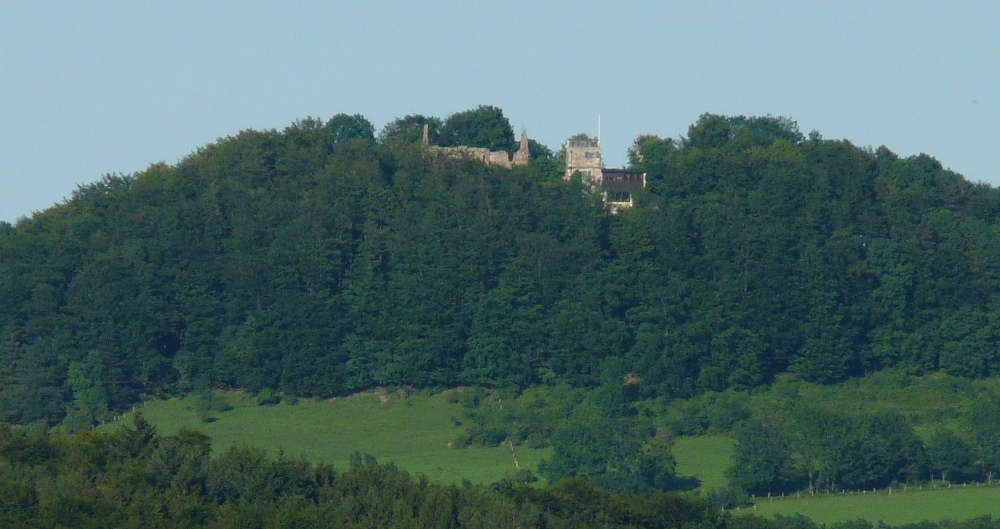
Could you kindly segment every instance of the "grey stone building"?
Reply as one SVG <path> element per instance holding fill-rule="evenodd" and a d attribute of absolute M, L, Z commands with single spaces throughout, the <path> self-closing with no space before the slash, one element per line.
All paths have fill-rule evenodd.
<path fill-rule="evenodd" d="M 634 191 L 644 188 L 646 183 L 646 173 L 625 169 L 604 169 L 602 161 L 600 139 L 587 139 L 568 139 L 563 146 L 566 154 L 566 170 L 564 178 L 568 180 L 575 173 L 579 172 L 582 182 L 593 192 L 600 192 L 605 202 L 613 210 L 631 207 L 633 202 L 632 197 Z"/>

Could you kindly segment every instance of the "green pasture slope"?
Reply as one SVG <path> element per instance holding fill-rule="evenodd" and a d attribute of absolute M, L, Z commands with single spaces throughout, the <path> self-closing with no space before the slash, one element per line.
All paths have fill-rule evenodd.
<path fill-rule="evenodd" d="M 910 490 L 901 494 L 897 488 L 890 497 L 884 489 L 873 495 L 842 495 L 773 499 L 758 499 L 758 514 L 766 516 L 801 514 L 818 522 L 829 523 L 864 519 L 875 522 L 884 521 L 892 526 L 923 521 L 964 520 L 988 514 L 1000 518 L 1000 486 L 978 487 L 970 485 L 966 487 L 955 486 L 945 489 Z M 702 492 L 728 485 L 724 472 L 729 465 L 735 441 L 723 435 L 678 437 L 673 448 L 679 476 L 692 476 L 700 479 Z"/>
<path fill-rule="evenodd" d="M 380 391 L 327 400 L 300 399 L 296 404 L 283 403 L 272 406 L 258 406 L 252 397 L 238 393 L 216 393 L 233 406 L 232 410 L 211 412 L 216 422 L 201 422 L 194 397 L 146 402 L 143 415 L 165 435 L 184 427 L 204 432 L 212 438 L 216 452 L 241 443 L 345 467 L 354 451 L 372 454 L 382 461 L 393 461 L 402 469 L 440 482 L 457 483 L 465 479 L 475 483 L 489 483 L 507 476 L 514 468 L 509 447 L 451 449 L 448 444 L 466 430 L 464 425 L 456 424 L 467 410 L 451 398 L 455 389 L 431 395 L 424 392 Z M 800 398 L 848 409 L 867 407 L 881 411 L 896 410 L 910 418 L 923 435 L 940 426 L 955 428 L 961 426 L 949 418 L 960 415 L 975 404 L 968 395 L 978 391 L 1000 393 L 1000 378 L 969 382 L 938 374 L 910 378 L 890 372 L 831 386 L 820 386 L 782 379 L 767 392 L 746 396 L 746 405 L 751 409 L 772 404 L 778 394 L 794 391 Z M 822 523 L 864 519 L 897 525 L 922 521 L 961 520 L 989 514 L 1000 518 L 1000 487 L 976 487 L 894 492 L 893 494 L 830 496 L 759 500 L 758 513 L 765 516 L 801 514 Z M 728 485 L 724 474 L 736 442 L 727 435 L 678 436 L 673 447 L 678 476 L 699 478 L 703 492 Z M 538 464 L 551 451 L 516 448 L 521 467 L 536 471 Z"/>
<path fill-rule="evenodd" d="M 203 422 L 196 411 L 195 398 L 147 401 L 142 414 L 164 435 L 174 434 L 183 427 L 200 431 L 212 437 L 214 450 L 221 451 L 233 445 L 245 444 L 295 456 L 301 455 L 313 461 L 326 461 L 341 467 L 347 466 L 351 454 L 356 451 L 372 454 L 381 461 L 392 461 L 405 470 L 426 475 L 432 480 L 453 483 L 466 479 L 474 483 L 494 482 L 514 469 L 509 446 L 451 449 L 448 444 L 465 430 L 452 419 L 461 419 L 465 408 L 448 401 L 448 391 L 430 396 L 419 394 L 405 396 L 399 392 L 366 393 L 322 401 L 303 399 L 294 404 L 283 403 L 273 406 L 258 406 L 252 398 L 243 394 L 217 392 L 218 396 L 233 406 L 232 410 L 210 412 L 215 422 Z M 727 481 L 723 473 L 730 463 L 734 440 L 722 435 L 678 437 L 673 448 L 679 476 L 699 478 L 703 490 L 725 486 Z M 551 450 L 515 447 L 520 465 L 537 473 L 538 464 Z M 131 425 L 131 416 L 124 416 L 123 422 Z"/>
<path fill-rule="evenodd" d="M 460 405 L 448 402 L 447 392 L 430 395 L 380 391 L 327 400 L 300 400 L 295 404 L 283 403 L 272 406 L 258 406 L 250 397 L 233 393 L 217 393 L 233 406 L 232 410 L 210 413 L 217 421 L 202 422 L 194 408 L 195 397 L 145 402 L 142 414 L 161 434 L 172 435 L 183 427 L 200 431 L 212 438 L 214 451 L 221 451 L 233 445 L 245 444 L 296 457 L 301 455 L 312 461 L 324 461 L 345 469 L 353 452 L 372 454 L 381 462 L 395 462 L 398 467 L 414 474 L 423 474 L 433 481 L 456 483 L 466 479 L 474 483 L 485 483 L 499 480 L 515 469 L 509 446 L 452 449 L 448 444 L 464 430 L 451 419 L 461 418 L 463 409 Z M 537 472 L 538 463 L 549 455 L 549 450 L 515 447 L 521 467 Z M 131 425 L 131 417 L 125 416 L 122 421 Z"/>
<path fill-rule="evenodd" d="M 960 378 L 937 372 L 919 376 L 909 375 L 899 369 L 886 369 L 864 377 L 855 378 L 836 384 L 824 385 L 804 382 L 789 375 L 780 375 L 767 391 L 754 393 L 747 401 L 750 408 L 760 410 L 770 408 L 786 394 L 795 393 L 801 401 L 818 404 L 840 412 L 867 414 L 897 412 L 908 418 L 917 433 L 925 436 L 942 427 L 954 430 L 961 427 L 955 420 L 973 409 L 983 394 L 1000 394 L 1000 376 L 973 380 Z"/>
<path fill-rule="evenodd" d="M 891 525 L 897 525 L 924 521 L 965 520 L 985 515 L 1000 516 L 1000 487 L 976 487 L 971 486 L 945 489 L 910 491 L 903 493 L 895 492 L 890 496 L 884 490 L 874 495 L 822 496 L 810 498 L 791 498 L 772 500 L 760 499 L 757 513 L 765 516 L 801 514 L 818 522 L 827 523 L 860 519 L 872 521 L 883 521 Z"/>
<path fill-rule="evenodd" d="M 725 469 L 730 466 L 735 443 L 732 438 L 721 435 L 707 435 L 705 436 L 686 436 L 677 438 L 672 451 L 677 463 L 676 472 L 679 477 L 694 477 L 701 481 L 701 490 L 708 490 L 723 487 L 729 484 L 724 474 Z"/>

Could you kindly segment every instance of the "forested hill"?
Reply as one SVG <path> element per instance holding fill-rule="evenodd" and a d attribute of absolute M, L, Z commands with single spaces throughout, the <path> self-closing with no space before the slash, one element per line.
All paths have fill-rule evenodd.
<path fill-rule="evenodd" d="M 217 387 L 276 390 L 299 395 L 335 395 L 383 384 L 523 386 L 538 383 L 595 384 L 600 373 L 631 372 L 645 394 L 688 395 L 702 390 L 761 385 L 778 372 L 792 371 L 809 380 L 834 381 L 892 365 L 971 376 L 999 374 L 1000 191 L 969 182 L 926 155 L 909 158 L 799 133 L 794 123 L 783 119 L 704 116 L 680 140 L 643 137 L 633 162 L 648 172 L 648 187 L 631 210 L 612 216 L 577 183 L 562 182 L 560 160 L 539 146 L 533 164 L 510 170 L 439 157 L 418 147 L 415 126 L 427 122 L 436 138 L 463 138 L 436 119 L 410 115 L 389 125 L 377 139 L 363 117 L 342 115 L 328 121 L 302 120 L 281 131 L 245 131 L 202 148 L 175 165 L 155 165 L 133 176 L 110 176 L 77 190 L 68 201 L 13 225 L 0 224 L 0 411 L 8 422 L 60 421 L 66 413 L 87 422 L 148 395 Z M 501 147 L 514 145 L 504 118 Z"/>

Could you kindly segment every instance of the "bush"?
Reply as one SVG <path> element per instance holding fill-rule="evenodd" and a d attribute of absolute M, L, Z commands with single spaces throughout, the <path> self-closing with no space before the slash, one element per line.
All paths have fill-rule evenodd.
<path fill-rule="evenodd" d="M 455 401 L 462 405 L 464 407 L 472 409 L 477 407 L 483 399 L 485 399 L 488 395 L 487 391 L 481 387 L 477 387 L 463 391 L 457 391 L 453 392 Z M 448 398 L 452 398 L 450 394 Z"/>
<path fill-rule="evenodd" d="M 668 426 L 672 434 L 676 436 L 684 435 L 689 436 L 703 435 L 707 433 L 709 425 L 709 420 L 704 410 L 695 402 L 684 404 L 680 411 L 680 416 L 669 422 Z"/>
<path fill-rule="evenodd" d="M 716 509 L 732 509 L 738 507 L 743 507 L 751 505 L 751 499 L 746 493 L 738 488 L 729 486 L 708 491 L 707 497 L 709 504 Z"/>
<path fill-rule="evenodd" d="M 215 422 L 219 419 L 214 416 L 214 412 L 225 412 L 234 408 L 223 395 L 210 390 L 206 390 L 195 395 L 192 407 L 197 414 L 200 420 L 205 423 Z"/>
<path fill-rule="evenodd" d="M 507 431 L 496 429 L 481 430 L 477 436 L 480 442 L 485 446 L 495 447 L 505 441 L 508 436 Z"/>
<path fill-rule="evenodd" d="M 279 403 L 281 399 L 280 395 L 271 390 L 267 388 L 263 388 L 258 394 L 256 400 L 259 406 L 271 405 L 275 405 Z"/>
<path fill-rule="evenodd" d="M 538 477 L 534 475 L 532 471 L 527 469 L 516 469 L 507 474 L 507 479 L 513 482 L 518 483 L 529 484 L 538 481 Z"/>
<path fill-rule="evenodd" d="M 709 404 L 707 412 L 708 420 L 708 429 L 709 433 L 725 433 L 731 431 L 741 423 L 750 417 L 750 413 L 741 402 L 745 397 L 730 391 L 721 394 L 711 402 Z"/>
<path fill-rule="evenodd" d="M 524 441 L 524 445 L 528 448 L 535 449 L 545 448 L 550 446 L 550 440 L 546 437 L 536 434 L 532 434 Z"/>

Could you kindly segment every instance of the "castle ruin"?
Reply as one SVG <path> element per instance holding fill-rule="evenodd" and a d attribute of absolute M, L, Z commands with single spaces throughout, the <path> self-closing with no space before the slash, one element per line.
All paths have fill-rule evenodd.
<path fill-rule="evenodd" d="M 600 138 L 577 139 L 568 139 L 564 145 L 566 159 L 564 179 L 569 180 L 575 173 L 579 173 L 583 183 L 590 192 L 600 192 L 604 201 L 613 210 L 631 207 L 633 203 L 632 195 L 635 190 L 646 188 L 646 173 L 624 169 L 608 169 L 603 167 Z M 519 148 L 511 158 L 506 151 L 491 151 L 487 148 L 466 146 L 457 146 L 443 147 L 430 145 L 428 124 L 423 125 L 422 145 L 427 149 L 450 158 L 466 158 L 479 161 L 484 164 L 509 168 L 526 165 L 530 162 L 529 140 L 526 132 L 522 132 Z"/>
<path fill-rule="evenodd" d="M 423 129 L 422 142 L 424 147 L 434 152 L 440 153 L 449 158 L 467 158 L 479 161 L 486 165 L 493 165 L 508 168 L 527 165 L 530 159 L 529 141 L 526 132 L 522 132 L 519 148 L 514 154 L 512 159 L 506 151 L 491 151 L 487 148 L 466 146 L 459 146 L 443 147 L 430 145 L 428 124 L 424 124 Z"/>

